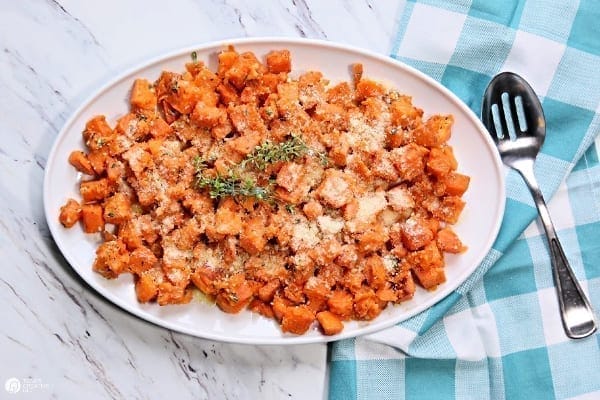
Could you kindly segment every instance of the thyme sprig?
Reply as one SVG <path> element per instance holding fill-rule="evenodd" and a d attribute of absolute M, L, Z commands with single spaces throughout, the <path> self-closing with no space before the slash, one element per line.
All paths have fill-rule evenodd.
<path fill-rule="evenodd" d="M 259 170 L 263 171 L 271 164 L 282 161 L 287 162 L 299 158 L 308 153 L 310 149 L 301 137 L 296 135 L 292 135 L 289 139 L 280 143 L 275 143 L 268 140 L 257 146 L 255 148 L 240 164 L 241 168 L 245 168 L 247 164 Z"/>
<path fill-rule="evenodd" d="M 288 162 L 306 155 L 318 157 L 325 166 L 328 162 L 326 154 L 310 148 L 301 137 L 292 134 L 288 140 L 280 143 L 275 143 L 268 140 L 258 146 L 240 163 L 232 167 L 226 175 L 216 174 L 218 175 L 205 174 L 208 165 L 212 163 L 199 156 L 195 157 L 193 161 L 196 173 L 195 186 L 199 189 L 207 189 L 210 197 L 214 199 L 219 199 L 225 197 L 251 197 L 263 201 L 274 201 L 274 196 L 271 189 L 276 183 L 270 179 L 267 186 L 259 186 L 256 180 L 249 175 L 249 167 L 262 172 L 270 165 L 277 162 Z"/>
<path fill-rule="evenodd" d="M 272 197 L 270 189 L 260 186 L 251 178 L 241 178 L 233 174 L 226 176 L 219 175 L 212 177 L 205 176 L 200 173 L 197 176 L 196 184 L 198 188 L 207 188 L 210 197 L 214 199 L 219 199 L 225 197 L 251 197 L 261 201 L 268 200 Z"/>

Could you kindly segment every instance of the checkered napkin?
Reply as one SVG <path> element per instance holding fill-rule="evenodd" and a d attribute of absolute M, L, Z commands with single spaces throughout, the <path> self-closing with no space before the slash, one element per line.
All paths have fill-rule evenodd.
<path fill-rule="evenodd" d="M 530 194 L 515 171 L 507 171 L 506 211 L 499 236 L 490 252 L 474 274 L 453 293 L 432 308 L 396 326 L 370 336 L 336 342 L 330 348 L 330 399 L 600 399 L 600 334 L 579 340 L 569 340 L 562 330 L 545 239 L 535 220 L 537 216 Z M 597 0 L 565 1 L 538 0 L 520 1 L 457 0 L 453 1 L 407 1 L 399 16 L 399 29 L 392 56 L 429 74 L 455 93 L 479 115 L 483 91 L 494 74 L 506 70 L 514 71 L 528 80 L 541 99 L 547 120 L 546 141 L 536 163 L 536 174 L 546 199 L 552 198 L 551 213 L 568 259 L 595 309 L 600 311 L 600 165 L 594 141 L 600 129 L 600 6 Z"/>

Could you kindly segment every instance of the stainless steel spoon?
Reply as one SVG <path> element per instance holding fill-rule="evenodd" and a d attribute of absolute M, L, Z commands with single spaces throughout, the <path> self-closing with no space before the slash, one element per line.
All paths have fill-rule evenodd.
<path fill-rule="evenodd" d="M 551 255 L 553 275 L 558 297 L 562 321 L 566 334 L 574 339 L 587 337 L 596 331 L 596 325 L 590 303 L 580 286 L 570 266 L 557 236 L 546 205 L 534 174 L 534 161 L 544 141 L 546 130 L 545 120 L 541 104 L 535 92 L 523 78 L 516 74 L 508 72 L 504 72 L 495 76 L 489 84 L 484 95 L 482 109 L 482 120 L 494 140 L 504 163 L 519 172 L 531 192 L 545 231 Z"/>

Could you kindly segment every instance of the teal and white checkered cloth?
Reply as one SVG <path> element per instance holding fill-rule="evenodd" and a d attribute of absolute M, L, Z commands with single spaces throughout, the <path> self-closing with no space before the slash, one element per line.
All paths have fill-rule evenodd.
<path fill-rule="evenodd" d="M 333 343 L 330 349 L 330 399 L 569 399 L 600 399 L 600 337 L 598 333 L 581 340 L 569 340 L 562 330 L 547 248 L 542 231 L 534 221 L 537 216 L 530 194 L 519 176 L 511 170 L 507 176 L 507 205 L 501 232 L 488 256 L 473 275 L 452 294 L 429 310 L 403 323 L 373 335 Z M 600 0 L 564 1 L 538 0 L 521 1 L 465 0 L 447 1 L 407 1 L 399 16 L 399 29 L 392 56 L 432 76 L 455 93 L 479 115 L 483 91 L 494 74 L 508 69 L 526 78 L 541 98 L 547 119 L 546 141 L 536 163 L 536 174 L 546 199 L 552 198 L 551 212 L 568 259 L 596 311 L 600 310 L 600 165 L 594 141 L 600 129 Z"/>

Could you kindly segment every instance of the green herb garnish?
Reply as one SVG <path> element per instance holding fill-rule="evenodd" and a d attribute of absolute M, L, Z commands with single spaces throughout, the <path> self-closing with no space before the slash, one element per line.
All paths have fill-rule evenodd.
<path fill-rule="evenodd" d="M 197 52 L 195 51 L 194 50 L 191 54 L 191 58 L 193 63 L 196 64 L 198 60 L 197 59 Z"/>
<path fill-rule="evenodd" d="M 246 158 L 241 164 L 242 169 L 248 164 L 259 170 L 263 171 L 271 164 L 282 161 L 287 162 L 303 156 L 308 153 L 309 148 L 301 137 L 296 135 L 291 135 L 291 138 L 281 143 L 274 143 L 268 140 L 255 148 Z"/>
<path fill-rule="evenodd" d="M 242 179 L 233 174 L 226 176 L 207 177 L 198 172 L 196 179 L 196 187 L 203 189 L 208 189 L 209 195 L 212 199 L 219 199 L 225 197 L 252 197 L 258 200 L 269 200 L 271 197 L 271 191 L 267 188 L 258 186 L 254 180 L 250 178 Z"/>
<path fill-rule="evenodd" d="M 194 157 L 193 162 L 196 173 L 195 188 L 208 190 L 209 196 L 214 199 L 219 199 L 225 197 L 251 197 L 263 201 L 274 201 L 272 188 L 275 184 L 275 180 L 269 179 L 266 187 L 258 185 L 256 179 L 248 176 L 250 172 L 247 166 L 259 171 L 263 171 L 270 165 L 277 162 L 288 162 L 306 155 L 318 157 L 323 165 L 327 165 L 328 159 L 325 153 L 315 151 L 308 147 L 302 138 L 296 135 L 291 135 L 289 139 L 281 143 L 274 143 L 268 140 L 258 146 L 240 163 L 232 167 L 225 176 L 218 173 L 215 177 L 204 173 L 207 168 L 207 161 L 199 156 Z M 286 205 L 286 208 L 292 215 L 295 211 L 294 205 Z"/>

